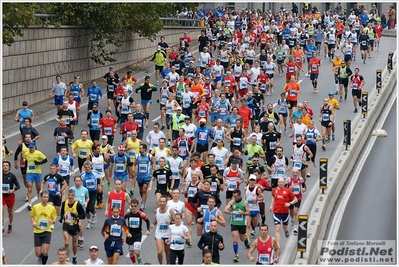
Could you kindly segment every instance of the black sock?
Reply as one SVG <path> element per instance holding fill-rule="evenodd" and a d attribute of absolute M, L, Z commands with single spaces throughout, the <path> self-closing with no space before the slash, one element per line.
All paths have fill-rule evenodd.
<path fill-rule="evenodd" d="M 100 202 L 104 201 L 103 200 L 103 193 L 102 191 L 99 195 Z"/>
<path fill-rule="evenodd" d="M 42 265 L 46 265 L 48 258 L 48 256 L 42 256 Z"/>
<path fill-rule="evenodd" d="M 262 224 L 265 224 L 266 216 L 262 216 L 261 218 L 262 222 Z"/>
<path fill-rule="evenodd" d="M 147 121 L 149 118 L 149 113 L 146 113 Z"/>
<path fill-rule="evenodd" d="M 314 84 L 314 88 L 317 88 L 317 81 L 315 81 Z"/>
<path fill-rule="evenodd" d="M 252 230 L 255 230 L 255 226 L 251 224 Z"/>

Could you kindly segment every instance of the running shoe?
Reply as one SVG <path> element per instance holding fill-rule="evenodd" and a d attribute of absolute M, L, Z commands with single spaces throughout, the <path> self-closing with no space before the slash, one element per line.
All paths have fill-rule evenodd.
<path fill-rule="evenodd" d="M 91 222 L 92 226 L 93 225 L 97 222 L 97 216 L 95 213 L 92 217 Z"/>
<path fill-rule="evenodd" d="M 28 210 L 32 210 L 32 205 L 29 203 L 27 207 Z"/>
<path fill-rule="evenodd" d="M 322 145 L 322 149 L 325 151 L 326 150 L 326 146 L 324 145 Z"/>
<path fill-rule="evenodd" d="M 338 90 L 336 90 L 335 95 L 338 95 Z"/>
<path fill-rule="evenodd" d="M 342 102 L 343 98 L 341 96 L 340 98 L 340 102 Z"/>
<path fill-rule="evenodd" d="M 108 183 L 108 191 L 111 191 L 112 189 L 112 184 Z"/>
<path fill-rule="evenodd" d="M 187 240 L 186 239 L 185 244 L 191 247 L 192 245 L 192 244 L 191 240 Z"/>
<path fill-rule="evenodd" d="M 251 231 L 251 236 L 256 236 L 256 231 L 254 230 Z"/>
<path fill-rule="evenodd" d="M 311 174 L 309 173 L 308 172 L 306 176 L 308 177 L 311 177 Z"/>
<path fill-rule="evenodd" d="M 335 134 L 332 134 L 332 141 L 335 141 Z"/>
<path fill-rule="evenodd" d="M 293 234 L 296 234 L 294 235 L 298 234 L 298 230 L 297 226 L 294 226 L 293 230 Z M 286 231 L 286 233 L 287 233 L 287 232 Z"/>
<path fill-rule="evenodd" d="M 250 248 L 250 242 L 248 237 L 246 234 L 246 240 L 245 238 L 244 244 L 247 249 Z"/>
<path fill-rule="evenodd" d="M 345 102 L 347 99 L 347 94 L 345 94 Z"/>
<path fill-rule="evenodd" d="M 240 255 L 236 254 L 233 259 L 234 262 L 239 262 L 239 256 Z"/>
<path fill-rule="evenodd" d="M 84 241 L 82 240 L 78 240 L 78 246 L 79 248 L 83 248 L 84 246 Z"/>
<path fill-rule="evenodd" d="M 161 130 L 164 130 L 165 128 L 164 124 L 163 126 L 162 124 Z"/>
<path fill-rule="evenodd" d="M 289 232 L 287 230 L 285 233 L 285 237 L 288 238 L 289 238 Z"/>
<path fill-rule="evenodd" d="M 137 261 L 138 265 L 141 265 L 142 261 L 141 257 L 139 257 L 141 256 L 137 257 Z"/>
<path fill-rule="evenodd" d="M 331 138 L 329 137 L 328 136 L 327 143 L 330 143 L 331 142 Z"/>
<path fill-rule="evenodd" d="M 86 227 L 86 229 L 91 229 L 92 225 L 91 227 L 91 222 L 89 221 Z M 80 241 L 82 240 L 78 240 L 78 247 L 79 245 L 79 241 Z"/>
<path fill-rule="evenodd" d="M 133 199 L 134 191 L 132 188 L 128 193 L 131 199 L 132 197 Z"/>
<path fill-rule="evenodd" d="M 39 256 L 37 260 L 37 264 L 40 265 L 42 265 L 42 256 Z"/>
<path fill-rule="evenodd" d="M 141 204 L 140 210 L 144 212 L 146 206 L 143 204 Z"/>
<path fill-rule="evenodd" d="M 77 265 L 77 258 L 75 257 L 72 258 L 72 263 L 73 265 Z"/>
<path fill-rule="evenodd" d="M 316 167 L 316 162 L 313 162 L 313 165 L 315 169 Z"/>
<path fill-rule="evenodd" d="M 168 146 L 172 145 L 171 144 L 171 141 L 168 141 Z"/>
<path fill-rule="evenodd" d="M 12 233 L 12 225 L 8 225 L 8 232 L 7 230 L 8 234 L 10 234 Z"/>
<path fill-rule="evenodd" d="M 26 202 L 28 202 L 28 196 L 26 192 L 25 201 Z"/>
<path fill-rule="evenodd" d="M 353 113 L 357 113 L 358 111 L 358 109 L 356 107 L 353 112 Z"/>

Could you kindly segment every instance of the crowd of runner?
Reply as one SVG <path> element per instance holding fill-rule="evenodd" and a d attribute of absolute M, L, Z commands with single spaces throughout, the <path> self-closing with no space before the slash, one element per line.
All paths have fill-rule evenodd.
<path fill-rule="evenodd" d="M 248 259 L 259 264 L 278 263 L 280 252 L 280 226 L 285 237 L 298 233 L 298 212 L 311 168 L 316 166 L 317 143 L 321 141 L 323 151 L 335 137 L 334 121 L 341 102 L 347 100 L 350 87 L 355 113 L 361 105 L 361 91 L 366 81 L 359 72 L 360 63 L 351 71 L 352 62 L 360 58 L 364 64 L 374 51 L 378 51 L 383 28 L 375 13 L 366 19 L 360 19 L 354 12 L 345 18 L 335 11 L 320 12 L 309 8 L 302 13 L 291 13 L 282 8 L 278 12 L 236 11 L 217 19 L 212 12 L 206 17 L 206 25 L 198 38 L 198 54 L 192 50 L 193 42 L 186 32 L 175 47 L 170 47 L 162 36 L 151 59 L 155 64 L 156 76 L 154 82 L 148 75 L 141 84 L 129 71 L 121 78 L 111 66 L 103 78 L 104 84 L 98 86 L 95 80 L 85 89 L 78 76 L 67 86 L 58 75 L 50 93 L 57 108 L 55 118 L 60 124 L 53 133 L 56 151 L 55 155 L 45 155 L 35 146 L 40 134 L 34 126 L 34 113 L 25 101 L 14 118 L 20 125 L 20 138 L 15 152 L 9 151 L 3 135 L 3 232 L 12 233 L 14 192 L 21 187 L 6 157 L 13 155 L 15 168 L 21 171 L 33 228 L 35 252 L 39 264 L 46 264 L 54 225 L 58 220 L 62 225 L 65 248 L 57 250 L 58 264 L 77 263 L 77 250 L 84 247 L 84 229 L 91 229 L 97 222 L 101 223 L 108 264 L 117 264 L 126 241 L 132 263 L 142 264 L 140 251 L 142 236 L 155 229 L 158 263 L 163 264 L 164 252 L 166 264 L 183 264 L 185 246 L 192 246 L 192 235 L 201 237 L 197 245 L 202 251 L 204 264 L 220 263 L 219 251 L 228 246 L 234 250 L 233 262 L 239 262 L 239 241 L 248 249 Z M 299 100 L 300 89 L 299 79 L 308 76 L 312 83 L 314 93 L 319 93 L 318 80 L 321 63 L 331 65 L 332 74 L 327 74 L 335 84 L 335 89 L 329 91 L 322 104 Z M 104 264 L 98 257 L 99 243 L 90 247 L 90 258 L 84 264 L 93 265 Z M 231 226 L 233 244 L 225 244 L 217 228 Z M 269 227 L 265 223 L 267 209 L 272 212 L 276 233 L 274 238 L 268 234 Z M 147 197 L 154 192 L 158 206 L 155 212 L 146 208 Z M 84 119 L 80 115 L 81 105 L 87 100 L 88 115 Z M 282 151 L 283 136 L 285 142 L 292 142 L 292 151 Z M 34 191 L 39 194 L 41 203 L 32 206 Z M 264 191 L 271 191 L 272 203 L 265 203 Z M 286 81 L 284 88 L 275 88 L 274 83 L 278 79 Z M 159 105 L 160 113 L 150 114 L 150 105 Z M 4 229 L 4 213 L 7 205 L 9 225 Z M 107 98 L 107 106 L 99 109 L 100 99 Z M 159 116 L 161 121 L 150 125 L 150 119 Z M 74 129 L 79 124 L 88 126 L 79 132 Z M 48 171 L 41 168 L 48 160 L 51 164 Z M 139 196 L 133 195 L 135 186 L 139 186 Z M 107 220 L 100 219 L 98 214 L 105 214 Z M 101 86 L 107 87 L 104 96 Z M 257 237 L 251 244 L 250 236 Z M 270 103 L 273 98 L 277 106 Z M 224 190 L 226 198 L 221 199 Z"/>

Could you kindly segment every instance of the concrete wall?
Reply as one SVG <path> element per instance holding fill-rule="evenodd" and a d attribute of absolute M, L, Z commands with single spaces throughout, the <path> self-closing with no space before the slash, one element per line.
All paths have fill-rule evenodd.
<path fill-rule="evenodd" d="M 184 31 L 188 32 L 192 40 L 197 38 L 200 32 L 200 28 L 194 27 L 166 27 L 157 35 L 157 39 L 153 42 L 136 34 L 124 38 L 115 62 L 104 66 L 96 64 L 90 58 L 90 46 L 88 37 L 79 40 L 74 36 L 77 32 L 84 33 L 83 29 L 64 25 L 61 29 L 32 27 L 23 31 L 25 37 L 17 37 L 13 46 L 3 45 L 3 96 L 2 107 L 3 113 L 18 109 L 25 100 L 30 104 L 39 102 L 47 98 L 49 94 L 56 75 L 61 75 L 62 80 L 68 85 L 75 75 L 79 75 L 82 83 L 101 77 L 108 71 L 108 67 L 112 65 L 118 70 L 152 55 L 155 51 L 161 35 L 165 36 L 166 42 L 170 45 L 177 44 Z"/>

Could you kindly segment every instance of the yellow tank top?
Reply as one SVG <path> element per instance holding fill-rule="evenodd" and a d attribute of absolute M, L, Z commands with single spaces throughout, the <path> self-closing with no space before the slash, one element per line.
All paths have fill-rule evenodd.
<path fill-rule="evenodd" d="M 141 142 L 140 139 L 136 138 L 136 140 L 134 143 L 130 137 L 127 141 L 127 147 L 131 148 L 127 151 L 128 156 L 129 156 L 131 161 L 134 162 L 135 160 L 136 155 L 139 153 L 139 147 Z"/>
<path fill-rule="evenodd" d="M 77 206 L 79 202 L 80 201 L 74 201 L 74 203 L 71 208 L 69 207 L 68 202 L 69 201 L 65 201 L 64 212 L 64 222 L 71 225 L 76 225 L 78 222 L 79 221 L 78 216 Z M 75 215 L 72 215 L 73 214 Z"/>

